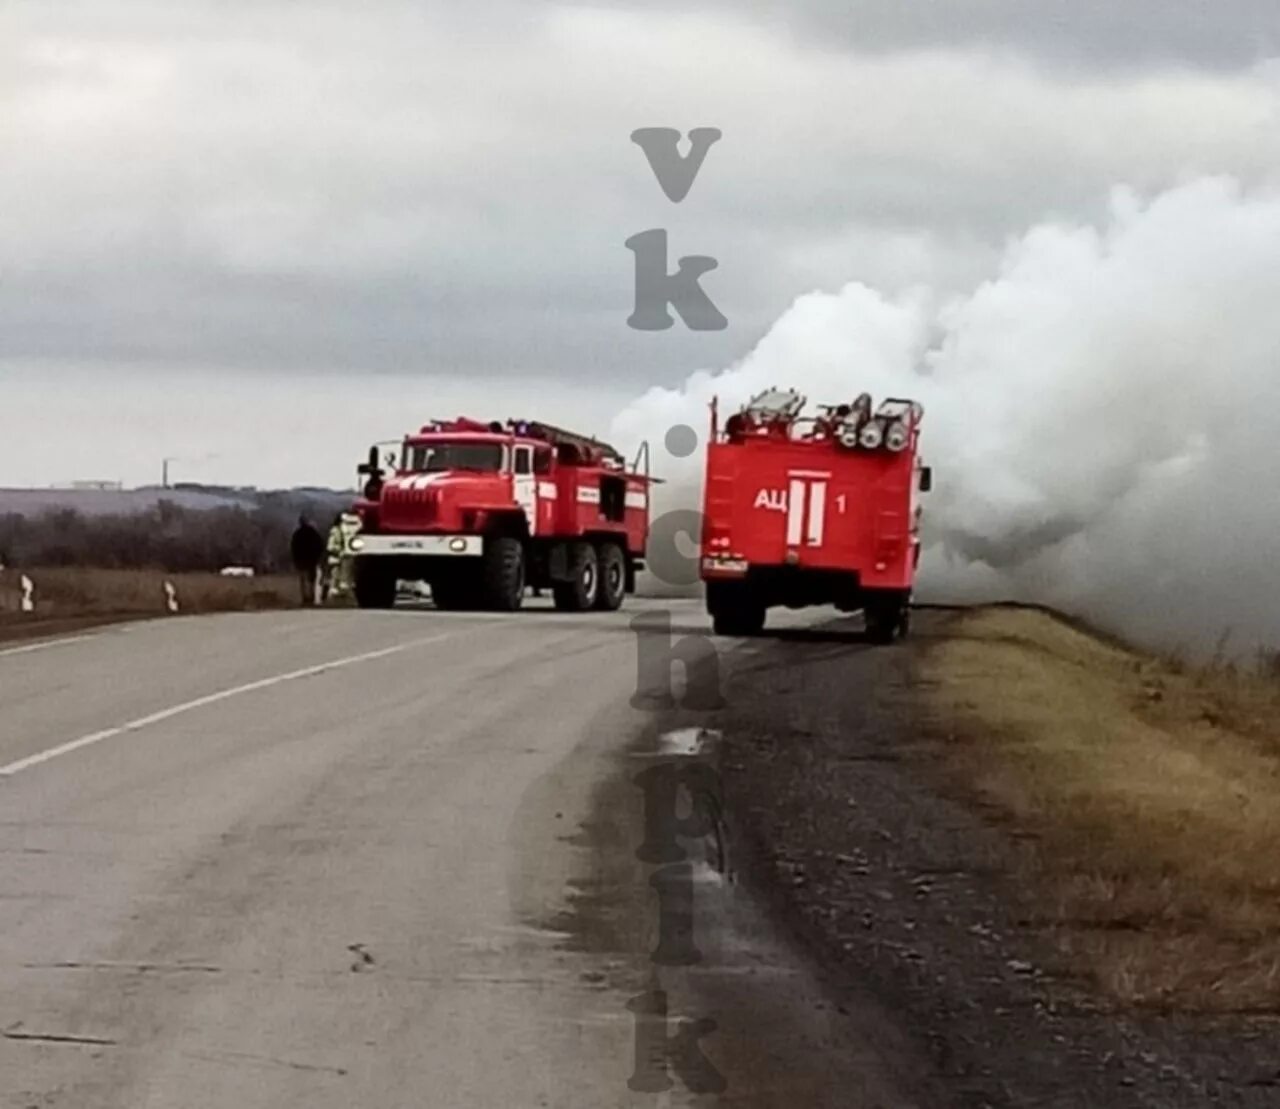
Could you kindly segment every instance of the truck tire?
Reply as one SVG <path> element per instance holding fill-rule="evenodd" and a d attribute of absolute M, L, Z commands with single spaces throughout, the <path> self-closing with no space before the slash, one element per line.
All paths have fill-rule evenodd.
<path fill-rule="evenodd" d="M 525 588 L 525 564 L 523 544 L 518 539 L 509 537 L 486 538 L 482 563 L 482 574 L 481 589 L 485 607 L 497 611 L 514 612 L 522 606 Z"/>
<path fill-rule="evenodd" d="M 708 583 L 707 596 L 707 609 L 712 618 L 713 630 L 716 635 L 733 636 L 751 636 L 762 632 L 766 619 L 766 607 L 754 592 L 743 584 L 728 582 Z"/>
<path fill-rule="evenodd" d="M 763 630 L 766 619 L 766 607 L 757 602 L 747 601 L 741 606 L 712 613 L 713 629 L 714 634 L 724 636 L 746 637 L 757 635 Z"/>
<path fill-rule="evenodd" d="M 599 584 L 595 604 L 595 608 L 606 611 L 616 611 L 621 607 L 626 593 L 626 560 L 624 552 L 618 544 L 610 542 L 600 544 L 598 555 Z"/>
<path fill-rule="evenodd" d="M 907 632 L 909 623 L 905 601 L 897 597 L 874 599 L 865 605 L 864 612 L 867 639 L 873 643 L 886 646 Z"/>
<path fill-rule="evenodd" d="M 567 566 L 570 577 L 568 581 L 556 582 L 553 586 L 553 596 L 556 609 L 564 611 L 587 611 L 595 605 L 599 587 L 599 569 L 596 551 L 592 544 L 585 542 L 571 542 L 567 550 Z"/>
<path fill-rule="evenodd" d="M 396 575 L 373 559 L 357 559 L 355 569 L 355 594 L 358 607 L 365 609 L 388 609 L 394 606 L 396 596 L 397 582 Z"/>

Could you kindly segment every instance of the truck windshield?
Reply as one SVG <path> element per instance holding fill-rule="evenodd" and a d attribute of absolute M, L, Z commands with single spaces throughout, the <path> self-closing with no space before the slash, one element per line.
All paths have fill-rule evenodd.
<path fill-rule="evenodd" d="M 409 470 L 416 472 L 436 472 L 459 469 L 493 472 L 500 471 L 502 463 L 502 445 L 495 443 L 446 442 L 409 447 Z"/>

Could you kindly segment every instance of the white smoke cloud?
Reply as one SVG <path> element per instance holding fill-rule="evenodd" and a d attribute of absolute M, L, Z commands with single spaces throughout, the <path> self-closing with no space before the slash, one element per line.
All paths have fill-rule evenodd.
<path fill-rule="evenodd" d="M 1274 565 L 1280 538 L 1280 194 L 1246 193 L 1230 178 L 1196 180 L 1147 199 L 1117 188 L 1104 226 L 1043 223 L 1010 244 L 994 277 L 964 295 L 945 297 L 924 288 L 891 298 L 861 284 L 800 297 L 745 359 L 718 373 L 697 373 L 678 390 L 652 389 L 617 417 L 613 431 L 622 442 L 648 437 L 660 445 L 667 427 L 686 422 L 705 435 L 707 404 L 715 393 L 730 407 L 768 385 L 795 386 L 816 402 L 848 400 L 859 392 L 918 397 L 925 405 L 924 452 L 935 468 L 935 490 L 926 500 L 927 550 L 919 593 L 934 598 L 1018 597 L 1054 603 L 1149 643 L 1202 649 L 1227 632 L 1235 651 L 1280 644 L 1280 597 Z M 673 461 L 659 448 L 660 469 L 671 479 L 666 505 L 696 505 L 702 454 Z"/>

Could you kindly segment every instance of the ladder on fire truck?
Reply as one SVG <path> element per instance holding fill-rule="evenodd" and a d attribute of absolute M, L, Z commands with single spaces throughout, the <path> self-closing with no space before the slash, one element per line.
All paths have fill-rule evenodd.
<path fill-rule="evenodd" d="M 623 461 L 621 454 L 612 446 L 599 440 L 542 422 L 529 420 L 508 420 L 507 430 L 513 433 L 542 440 L 554 446 L 568 446 L 574 448 L 586 459 L 598 456 L 619 463 Z"/>
<path fill-rule="evenodd" d="M 598 458 L 607 463 L 614 464 L 621 470 L 643 478 L 651 484 L 661 484 L 661 479 L 653 478 L 650 473 L 649 446 L 647 439 L 640 444 L 635 460 L 628 471 L 624 457 L 613 445 L 541 421 L 521 420 L 508 420 L 507 431 L 543 440 L 553 446 L 568 446 L 574 448 L 584 460 Z"/>

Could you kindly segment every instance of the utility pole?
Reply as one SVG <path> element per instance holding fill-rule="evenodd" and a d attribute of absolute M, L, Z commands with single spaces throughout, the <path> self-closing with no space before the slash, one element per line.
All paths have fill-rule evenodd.
<path fill-rule="evenodd" d="M 162 488 L 169 489 L 169 463 L 177 459 L 167 457 L 162 460 Z"/>

